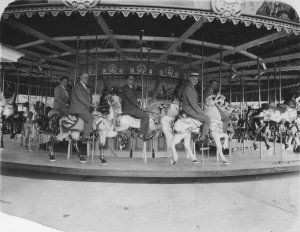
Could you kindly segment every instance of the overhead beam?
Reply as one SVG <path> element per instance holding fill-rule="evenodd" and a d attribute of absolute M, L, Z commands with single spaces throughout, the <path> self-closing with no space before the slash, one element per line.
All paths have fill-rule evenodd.
<path fill-rule="evenodd" d="M 70 72 L 67 72 L 54 70 L 52 72 L 53 75 L 58 76 L 59 76 L 59 77 L 64 75 L 65 76 L 70 76 Z M 27 75 L 24 76 L 28 76 L 28 72 L 29 67 L 21 67 L 20 66 L 19 71 L 22 72 L 26 74 L 27 72 Z M 38 68 L 34 68 L 30 69 L 34 72 L 35 72 L 35 76 L 39 71 L 41 76 L 45 71 L 42 71 L 38 70 Z M 17 67 L 7 66 L 4 68 L 7 70 L 15 70 L 19 69 Z M 32 65 L 35 67 L 38 65 L 34 64 Z M 49 70 L 47 70 L 48 74 L 49 72 Z"/>
<path fill-rule="evenodd" d="M 202 27 L 203 25 L 207 20 L 203 17 L 202 18 L 192 25 L 188 30 L 184 32 L 180 38 L 169 47 L 165 54 L 158 58 L 155 64 L 158 65 L 169 55 L 179 46 L 181 45 L 183 41 L 184 41 L 188 38 L 196 31 Z"/>
<path fill-rule="evenodd" d="M 234 53 L 243 51 L 252 47 L 260 45 L 268 42 L 271 41 L 284 37 L 288 35 L 286 32 L 282 31 L 282 32 L 273 33 L 273 34 L 262 37 L 246 43 L 240 45 L 235 47 L 234 50 L 228 50 L 223 52 L 222 55 L 224 57 L 230 55 Z M 204 58 L 204 62 L 206 62 L 217 59 L 220 55 L 220 53 L 219 52 L 209 56 L 205 59 Z M 199 65 L 201 62 L 201 60 L 199 60 L 192 62 L 191 66 Z M 188 64 L 181 66 L 182 69 L 186 69 Z M 223 49 L 222 46 L 221 49 Z"/>
<path fill-rule="evenodd" d="M 45 63 L 43 64 L 40 63 L 35 61 L 35 62 L 28 60 L 23 59 L 19 59 L 18 62 L 18 63 L 30 66 L 32 65 L 37 67 L 41 66 L 39 67 L 49 70 L 52 68 L 53 68 L 53 70 L 61 71 L 66 72 L 70 72 L 71 69 L 66 68 L 64 67 L 53 65 L 48 65 L 48 67 Z"/>
<path fill-rule="evenodd" d="M 44 56 L 38 53 L 26 50 L 21 49 L 20 51 L 24 53 L 26 57 L 31 57 L 37 59 L 42 59 L 42 58 L 47 60 L 47 61 L 52 63 L 52 56 Z M 56 63 L 62 64 L 66 66 L 73 67 L 74 65 L 74 63 L 59 59 L 58 59 L 54 57 L 53 62 Z"/>
<path fill-rule="evenodd" d="M 36 37 L 41 40 L 43 40 L 53 45 L 69 52 L 73 54 L 74 55 L 76 55 L 76 49 L 74 49 L 59 41 L 52 40 L 51 37 L 48 36 L 26 25 L 22 23 L 10 19 L 3 21 L 7 24 L 24 32 Z M 84 59 L 87 57 L 81 57 Z"/>
<path fill-rule="evenodd" d="M 76 54 L 76 50 L 58 41 L 53 40 L 48 36 L 26 25 L 22 23 L 10 19 L 5 21 L 3 21 L 7 24 L 20 30 L 24 32 L 32 35 L 38 38 L 56 46 L 64 50 L 68 51 L 74 54 Z"/>
<path fill-rule="evenodd" d="M 99 13 L 99 16 L 95 17 L 97 21 L 97 22 L 102 29 L 105 34 L 107 35 L 109 40 L 113 46 L 120 55 L 120 56 L 125 63 L 126 61 L 126 57 L 122 51 L 121 52 L 120 47 L 116 40 L 113 38 L 113 34 L 112 33 L 102 16 Z"/>
<path fill-rule="evenodd" d="M 234 51 L 235 47 L 231 46 L 203 41 L 202 41 L 190 39 L 187 39 L 181 43 L 184 43 L 198 46 L 202 46 L 219 49 L 221 47 L 225 50 L 229 50 Z M 143 41 L 154 42 L 161 42 L 174 43 L 180 39 L 177 37 L 169 37 L 147 36 L 143 36 Z M 74 41 L 78 39 L 81 40 L 94 40 L 96 39 L 96 35 L 89 35 L 85 36 L 73 36 L 55 37 L 51 37 L 52 40 L 59 41 Z M 129 35 L 113 35 L 114 40 L 132 40 L 139 41 L 139 36 Z M 46 42 L 42 40 L 40 40 L 32 42 L 23 44 L 16 46 L 19 48 L 24 48 L 41 44 Z M 255 55 L 249 52 L 245 51 L 236 51 L 236 52 L 245 56 L 251 59 L 255 59 L 259 58 Z M 109 38 L 108 35 L 97 35 L 97 39 L 100 40 L 104 40 Z M 61 53 L 61 56 L 69 55 L 73 54 L 70 52 L 63 52 L 65 53 Z M 230 64 L 226 62 L 221 62 L 226 66 L 230 67 Z M 220 62 L 217 58 L 216 60 L 212 60 L 211 62 L 220 63 Z M 189 64 L 188 66 L 185 67 L 189 67 Z"/>
<path fill-rule="evenodd" d="M 262 58 L 261 62 L 266 63 L 268 63 L 279 62 L 280 60 L 283 61 L 295 59 L 300 59 L 300 53 L 296 53 L 292 54 L 284 55 L 280 56 L 267 58 Z M 237 63 L 233 65 L 234 68 L 238 68 L 242 67 L 251 66 L 257 65 L 257 61 L 246 61 L 248 62 L 243 62 Z"/>
<path fill-rule="evenodd" d="M 286 66 L 284 67 L 280 67 L 282 68 L 276 67 L 276 70 L 275 68 L 276 73 L 280 71 L 283 72 L 296 71 L 300 71 L 300 66 Z M 244 75 L 256 75 L 257 73 L 257 69 L 254 69 L 250 70 L 244 70 Z M 219 73 L 211 73 L 213 74 L 208 74 L 204 77 L 207 78 L 215 78 L 219 77 Z M 263 74 L 259 75 L 261 76 L 265 75 L 268 73 L 272 73 L 274 72 L 274 68 L 270 68 L 266 70 L 265 70 Z M 223 72 L 222 74 L 221 72 L 221 77 L 228 77 L 230 74 L 230 72 Z M 234 74 L 238 75 L 242 75 L 242 71 L 238 71 Z"/>

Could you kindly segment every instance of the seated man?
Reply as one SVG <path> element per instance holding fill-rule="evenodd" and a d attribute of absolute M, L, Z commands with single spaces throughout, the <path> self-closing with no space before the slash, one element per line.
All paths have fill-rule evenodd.
<path fill-rule="evenodd" d="M 89 88 L 87 86 L 89 80 L 89 76 L 87 73 L 83 73 L 80 77 L 80 81 L 77 82 L 74 86 L 72 90 L 71 99 L 70 110 L 68 111 L 72 114 L 78 114 L 78 116 L 84 121 L 83 138 L 82 136 L 83 142 L 85 142 L 90 139 L 90 135 L 92 131 L 93 122 L 93 118 L 90 112 L 90 108 L 92 105 L 92 101 Z"/>
<path fill-rule="evenodd" d="M 203 142 L 207 141 L 209 137 L 209 130 L 211 125 L 211 121 L 209 117 L 208 116 L 204 114 L 204 112 L 198 103 L 198 95 L 194 86 L 197 85 L 198 81 L 199 75 L 198 73 L 191 73 L 189 76 L 189 81 L 187 84 L 182 96 L 183 100 L 182 101 L 182 108 L 185 113 L 191 117 L 203 123 L 203 128 L 202 133 L 200 137 L 200 141 Z"/>
<path fill-rule="evenodd" d="M 212 80 L 209 82 L 209 86 L 204 90 L 203 95 L 203 97 L 204 101 L 208 97 L 212 95 L 216 95 L 218 97 L 220 94 L 219 89 L 219 85 L 218 81 L 214 80 Z M 221 117 L 223 125 L 224 132 L 226 132 L 228 127 L 229 120 L 228 119 L 228 115 L 218 108 L 221 115 Z"/>
<path fill-rule="evenodd" d="M 123 86 L 121 98 L 122 96 L 122 108 L 123 114 L 129 115 L 136 118 L 141 119 L 141 121 L 140 130 L 143 135 L 143 139 L 147 140 L 151 137 L 150 136 L 148 132 L 149 128 L 149 118 L 148 114 L 144 111 L 143 110 L 140 104 L 137 99 L 137 96 L 133 90 L 134 78 L 133 76 L 129 76 L 126 81 L 127 83 L 124 87 Z"/>
<path fill-rule="evenodd" d="M 69 78 L 64 76 L 60 78 L 60 83 L 54 90 L 54 110 L 58 111 L 63 114 L 66 115 L 70 114 L 69 113 L 69 104 L 70 98 L 69 94 L 67 90 L 68 79 Z"/>

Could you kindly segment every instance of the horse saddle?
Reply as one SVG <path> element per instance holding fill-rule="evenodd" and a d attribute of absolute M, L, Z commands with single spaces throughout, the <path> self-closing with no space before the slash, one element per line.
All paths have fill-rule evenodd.
<path fill-rule="evenodd" d="M 69 131 L 70 131 L 71 128 L 78 122 L 79 116 L 76 114 L 69 114 L 69 115 L 62 118 L 60 123 L 61 127 L 64 132 Z"/>

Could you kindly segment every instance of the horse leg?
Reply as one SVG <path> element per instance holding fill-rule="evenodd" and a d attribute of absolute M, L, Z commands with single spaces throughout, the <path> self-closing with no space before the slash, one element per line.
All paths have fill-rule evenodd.
<path fill-rule="evenodd" d="M 184 146 L 187 153 L 187 157 L 188 156 L 190 157 L 192 161 L 196 161 L 197 160 L 196 156 L 197 155 L 193 153 L 191 148 L 190 145 L 191 137 L 191 133 L 187 133 L 185 137 L 184 138 Z"/>
<path fill-rule="evenodd" d="M 102 140 L 99 144 L 100 148 L 100 160 L 101 164 L 102 164 L 106 165 L 107 163 L 107 161 L 104 157 L 104 143 L 102 143 Z"/>
<path fill-rule="evenodd" d="M 54 135 L 53 135 L 51 135 L 49 142 L 50 146 L 49 147 L 50 154 L 49 152 L 49 158 L 50 162 L 52 162 L 56 161 L 54 154 L 55 137 Z"/>
<path fill-rule="evenodd" d="M 257 134 L 256 131 L 253 135 L 253 146 L 254 150 L 257 150 L 258 146 L 256 142 L 257 142 Z"/>
<path fill-rule="evenodd" d="M 74 144 L 76 151 L 78 155 L 78 157 L 81 163 L 84 164 L 86 163 L 86 161 L 85 157 L 81 154 L 80 153 L 78 146 L 78 140 L 74 140 Z"/>
<path fill-rule="evenodd" d="M 1 142 L 0 149 L 4 149 L 4 144 L 3 137 L 3 133 L 1 131 L 1 140 L 0 144 Z M 2 128 L 1 129 L 2 131 Z"/>
<path fill-rule="evenodd" d="M 175 145 L 179 143 L 182 139 L 183 138 L 185 137 L 185 134 L 175 134 L 175 136 L 174 137 L 170 143 L 170 145 L 173 155 L 172 163 L 170 164 L 174 165 L 177 162 L 178 158 L 178 156 Z"/>
<path fill-rule="evenodd" d="M 223 164 L 229 164 L 228 160 L 225 157 L 223 153 L 222 148 L 221 137 L 217 135 L 214 135 L 213 138 L 215 141 L 217 152 L 217 161 L 219 156 L 223 162 Z"/>

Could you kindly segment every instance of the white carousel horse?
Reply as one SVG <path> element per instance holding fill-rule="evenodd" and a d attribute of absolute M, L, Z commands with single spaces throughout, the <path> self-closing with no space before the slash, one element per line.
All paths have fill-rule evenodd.
<path fill-rule="evenodd" d="M 122 115 L 122 111 L 121 102 L 119 96 L 115 95 L 111 95 L 111 96 L 109 100 L 109 104 L 111 105 L 114 112 L 114 116 L 116 125 L 115 129 L 117 132 L 122 131 L 124 131 L 130 128 L 140 128 L 140 126 L 141 120 L 133 117 L 129 115 Z M 149 130 L 152 131 L 156 131 L 160 129 L 161 127 L 160 120 L 164 113 L 163 109 L 164 105 L 161 102 L 158 101 L 150 103 L 147 107 L 146 110 L 149 115 Z"/>
<path fill-rule="evenodd" d="M 2 115 L 6 118 L 10 116 L 14 113 L 13 103 L 15 96 L 16 93 L 14 93 L 12 97 L 7 99 L 6 100 L 3 94 L 4 93 L 0 93 L 0 107 L 1 105 L 0 109 L 1 117 Z"/>
<path fill-rule="evenodd" d="M 84 128 L 84 121 L 79 117 L 75 115 L 70 115 L 62 117 L 59 121 L 59 134 L 55 135 L 55 129 L 57 128 L 53 128 L 55 123 L 50 122 L 50 130 L 52 131 L 49 139 L 50 143 L 50 161 L 56 161 L 53 153 L 54 143 L 57 141 L 61 141 L 65 139 L 71 140 L 75 141 L 75 147 L 79 158 L 82 163 L 85 163 L 85 157 L 79 153 L 78 145 L 77 143 L 80 138 L 80 134 Z M 94 111 L 92 114 L 93 118 L 93 130 L 98 132 L 102 131 L 102 128 L 107 126 L 105 124 L 108 120 L 99 112 Z M 58 113 L 53 110 L 49 112 L 48 116 L 54 120 Z M 101 98 L 98 96 L 93 96 L 93 99 L 99 100 Z M 102 157 L 100 153 L 100 161 L 104 160 L 103 155 Z M 114 132 L 114 136 L 116 136 L 117 132 Z M 98 104 L 95 101 L 94 104 Z"/>
<path fill-rule="evenodd" d="M 187 157 L 191 158 L 194 163 L 198 163 L 196 156 L 193 153 L 190 146 L 191 134 L 194 133 L 199 133 L 199 129 L 202 124 L 201 122 L 190 117 L 180 118 L 175 122 L 173 128 L 171 124 L 174 122 L 175 118 L 179 112 L 179 104 L 176 102 L 171 103 L 171 104 L 167 115 L 162 118 L 162 129 L 166 137 L 167 144 L 171 149 L 173 154 L 173 158 L 171 162 L 172 166 L 176 163 L 178 159 L 178 155 L 175 146 L 177 144 L 184 138 L 184 146 L 187 153 Z M 219 155 L 224 164 L 229 164 L 222 151 L 222 148 L 228 148 L 228 135 L 225 133 L 223 133 L 223 125 L 221 121 L 221 117 L 219 112 L 212 97 L 208 97 L 206 101 L 205 112 L 212 120 L 211 127 L 211 136 L 215 141 L 217 148 L 217 155 Z M 221 142 L 221 137 L 225 140 L 223 144 Z"/>
<path fill-rule="evenodd" d="M 113 94 L 109 94 L 107 99 L 110 106 L 109 115 L 105 118 L 100 126 L 99 134 L 100 140 L 100 147 L 105 144 L 106 138 L 119 136 L 120 146 L 121 150 L 125 146 L 127 139 L 126 133 L 129 128 L 134 128 L 138 129 L 140 126 L 141 120 L 128 115 L 122 115 L 122 111 L 121 102 L 119 96 Z M 149 130 L 152 131 L 152 138 L 156 137 L 159 133 L 161 128 L 160 118 L 164 115 L 164 104 L 158 101 L 150 103 L 146 110 L 149 115 Z M 146 163 L 146 145 L 144 141 L 143 156 Z M 154 154 L 154 149 L 152 149 L 152 153 Z M 132 155 L 132 150 L 130 152 Z"/>

